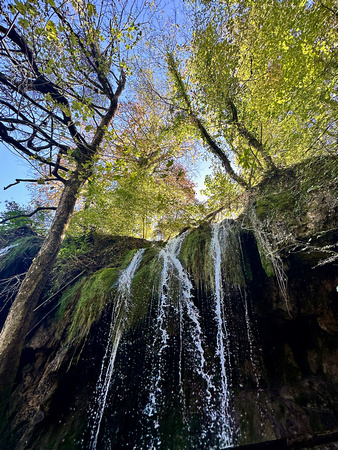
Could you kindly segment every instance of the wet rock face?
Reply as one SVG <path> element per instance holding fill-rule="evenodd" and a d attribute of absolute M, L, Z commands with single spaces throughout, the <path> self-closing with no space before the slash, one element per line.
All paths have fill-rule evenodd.
<path fill-rule="evenodd" d="M 283 301 L 278 294 L 278 287 L 270 288 L 272 280 L 267 278 L 259 288 L 251 285 L 251 291 L 254 297 L 253 302 L 257 307 L 257 322 L 264 362 L 266 388 L 263 393 L 267 406 L 266 411 L 270 410 L 270 420 L 265 417 L 263 423 L 272 422 L 276 438 L 308 436 L 337 430 L 338 405 L 337 388 L 337 355 L 338 338 L 337 327 L 338 322 L 337 309 L 338 300 L 336 288 L 338 281 L 334 264 L 314 269 L 307 262 L 302 264 L 299 258 L 289 258 L 286 262 L 288 281 L 288 289 L 289 315 L 283 306 Z M 255 420 L 256 410 L 250 417 L 251 421 Z"/>

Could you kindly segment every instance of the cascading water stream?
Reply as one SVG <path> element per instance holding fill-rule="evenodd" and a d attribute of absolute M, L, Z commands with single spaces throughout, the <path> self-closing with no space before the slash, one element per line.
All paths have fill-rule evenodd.
<path fill-rule="evenodd" d="M 1 249 L 0 250 L 0 257 L 4 256 L 8 253 L 11 248 L 15 247 L 20 244 L 12 244 L 14 245 L 10 245 Z"/>
<path fill-rule="evenodd" d="M 149 395 L 148 403 L 144 409 L 144 414 L 153 421 L 153 429 L 155 434 L 149 445 L 151 449 L 160 446 L 161 442 L 159 434 L 159 413 L 158 408 L 162 391 L 161 387 L 162 375 L 162 362 L 164 351 L 168 346 L 169 336 L 167 328 L 168 318 L 168 311 L 171 305 L 170 302 L 170 287 L 171 280 L 175 266 L 174 261 L 177 257 L 186 233 L 169 241 L 165 248 L 160 251 L 158 259 L 162 261 L 162 270 L 158 290 L 158 304 L 156 322 L 156 327 L 157 333 L 152 347 L 158 356 L 157 364 L 155 370 L 152 374 L 152 386 Z M 183 395 L 181 371 L 179 374 L 180 391 Z M 180 334 L 182 324 L 180 314 Z M 181 341 L 180 343 L 180 351 L 181 349 Z"/>
<path fill-rule="evenodd" d="M 96 448 L 102 419 L 105 408 L 111 380 L 114 369 L 114 365 L 117 351 L 125 326 L 126 322 L 132 294 L 131 290 L 131 286 L 134 275 L 140 264 L 145 248 L 137 251 L 128 267 L 121 273 L 118 282 L 116 301 L 112 314 L 107 346 L 101 367 L 100 376 L 96 386 L 95 404 L 91 412 L 91 422 L 90 449 L 95 450 Z"/>
<path fill-rule="evenodd" d="M 158 354 L 156 369 L 152 376 L 153 384 L 144 413 L 154 421 L 153 426 L 157 436 L 150 443 L 150 448 L 158 448 L 161 444 L 159 433 L 159 405 L 162 392 L 161 385 L 163 381 L 162 359 L 170 338 L 168 333 L 169 313 L 170 309 L 174 310 L 179 319 L 179 336 L 180 340 L 179 351 L 179 372 L 178 377 L 183 417 L 185 414 L 185 402 L 182 375 L 182 362 L 183 352 L 188 350 L 192 353 L 193 369 L 203 380 L 206 386 L 205 391 L 205 398 L 206 402 L 205 409 L 209 418 L 209 427 L 213 425 L 215 418 L 214 408 L 212 404 L 213 393 L 215 389 L 212 378 L 207 370 L 203 346 L 204 337 L 200 322 L 199 312 L 192 299 L 193 286 L 187 273 L 179 259 L 179 255 L 182 244 L 188 232 L 168 242 L 165 248 L 160 251 L 159 258 L 162 262 L 162 269 L 158 292 L 159 299 L 156 322 L 157 326 L 157 336 L 154 343 L 154 353 Z M 174 300 L 172 292 L 174 281 L 178 282 L 178 299 Z M 189 328 L 189 337 L 191 342 L 183 342 L 183 330 Z M 202 429 L 202 437 L 206 436 L 206 431 Z"/>
<path fill-rule="evenodd" d="M 214 299 L 215 303 L 214 308 L 215 319 L 217 326 L 217 340 L 216 357 L 219 358 L 221 387 L 220 392 L 220 408 L 218 416 L 219 428 L 218 432 L 219 436 L 220 445 L 227 447 L 233 445 L 230 418 L 230 382 L 227 367 L 230 368 L 230 338 L 227 325 L 227 319 L 224 314 L 224 295 L 222 283 L 222 251 L 224 251 L 226 245 L 227 231 L 223 224 L 215 223 L 212 229 L 212 237 L 210 245 L 210 251 L 214 266 Z"/>

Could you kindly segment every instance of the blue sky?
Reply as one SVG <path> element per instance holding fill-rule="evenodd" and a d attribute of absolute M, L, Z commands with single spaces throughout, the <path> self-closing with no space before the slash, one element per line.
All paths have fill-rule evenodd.
<path fill-rule="evenodd" d="M 16 178 L 30 178 L 30 166 L 24 159 L 11 152 L 10 150 L 0 143 L 0 209 L 1 211 L 5 209 L 5 200 L 14 200 L 20 204 L 27 204 L 30 200 L 30 194 L 26 186 L 26 183 L 21 183 L 6 190 L 3 189 L 8 185 L 15 182 Z"/>

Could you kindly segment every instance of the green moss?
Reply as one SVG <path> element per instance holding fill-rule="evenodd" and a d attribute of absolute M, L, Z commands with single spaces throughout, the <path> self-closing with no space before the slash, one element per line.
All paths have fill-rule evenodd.
<path fill-rule="evenodd" d="M 275 275 L 275 274 L 272 262 L 265 254 L 263 250 L 259 241 L 258 239 L 257 242 L 257 246 L 260 257 L 261 263 L 267 277 L 271 277 Z"/>
<path fill-rule="evenodd" d="M 272 220 L 280 218 L 287 223 L 297 226 L 297 219 L 299 218 L 304 221 L 313 196 L 319 191 L 326 191 L 330 188 L 333 192 L 337 190 L 338 172 L 337 157 L 320 157 L 318 158 L 312 158 L 285 170 L 279 170 L 268 176 L 256 187 L 256 214 L 259 220 Z"/>
<path fill-rule="evenodd" d="M 61 288 L 65 283 L 75 277 L 84 267 L 89 271 L 93 272 L 103 268 L 111 267 L 122 269 L 128 265 L 137 249 L 149 246 L 151 244 L 144 240 L 124 236 L 98 236 L 93 234 L 84 238 L 85 242 L 81 246 L 80 238 L 72 240 L 74 244 L 68 249 L 72 248 L 74 252 L 69 251 L 68 257 L 59 257 L 52 274 L 52 293 Z"/>
<path fill-rule="evenodd" d="M 154 283 L 157 275 L 158 275 L 158 249 L 153 247 L 147 249 L 144 253 L 141 264 L 132 281 L 132 297 L 129 315 L 129 326 L 133 327 L 139 324 L 142 319 L 147 316 L 149 310 L 149 306 L 152 296 Z"/>
<path fill-rule="evenodd" d="M 62 320 L 66 315 L 73 312 L 76 305 L 80 297 L 82 287 L 86 281 L 86 277 L 82 277 L 72 286 L 67 289 L 63 294 L 59 302 L 59 307 L 57 312 L 57 316 L 56 316 L 58 320 Z"/>
<path fill-rule="evenodd" d="M 133 249 L 131 250 L 127 250 L 129 251 L 125 252 L 124 256 L 120 265 L 121 270 L 122 270 L 126 269 L 131 262 L 134 256 L 138 250 L 139 249 Z"/>
<path fill-rule="evenodd" d="M 189 233 L 182 244 L 180 255 L 180 259 L 183 265 L 192 275 L 197 287 L 198 287 L 201 281 L 208 281 L 212 268 L 212 262 L 209 253 L 211 237 L 211 229 L 208 224 L 204 224 Z"/>
<path fill-rule="evenodd" d="M 137 250 L 133 249 L 125 253 L 121 266 L 117 267 L 101 269 L 89 277 L 83 277 L 79 280 L 71 287 L 64 292 L 59 303 L 58 318 L 61 319 L 68 315 L 70 324 L 68 334 L 68 338 L 78 341 L 85 339 L 88 334 L 93 323 L 97 322 L 101 316 L 102 312 L 109 302 L 114 301 L 114 297 L 117 287 L 117 283 L 121 270 L 125 269 L 130 263 Z M 148 248 L 145 252 L 141 264 L 140 269 L 134 278 L 132 288 L 134 292 L 134 296 L 130 310 L 130 326 L 135 325 L 143 317 L 147 314 L 155 272 L 154 258 L 158 253 L 157 248 Z"/>
<path fill-rule="evenodd" d="M 41 238 L 34 236 L 27 236 L 16 240 L 9 244 L 14 246 L 4 255 L 0 259 L 0 278 L 8 278 L 14 274 L 23 272 L 27 270 L 30 264 L 31 260 L 35 257 L 39 250 L 42 242 Z"/>
<path fill-rule="evenodd" d="M 191 275 L 195 282 L 197 290 L 202 282 L 209 286 L 213 285 L 214 273 L 214 264 L 210 252 L 210 247 L 212 232 L 210 225 L 205 224 L 200 227 L 192 231 L 185 239 L 182 245 L 180 255 L 180 259 L 183 265 Z M 238 231 L 235 226 L 231 226 L 228 231 L 228 237 L 222 252 L 222 270 L 224 279 L 228 284 L 237 285 L 245 285 L 246 283 L 242 263 L 242 255 Z"/>
<path fill-rule="evenodd" d="M 263 196 L 258 197 L 256 201 L 256 214 L 259 220 L 264 220 L 270 217 L 274 217 L 278 214 L 282 214 L 294 211 L 296 202 L 294 197 L 291 191 L 287 190 L 272 194 L 267 194 Z"/>
<path fill-rule="evenodd" d="M 81 288 L 81 292 L 72 318 L 72 322 L 69 331 L 69 338 L 83 339 L 87 336 L 93 323 L 97 321 L 100 317 L 104 308 L 111 299 L 111 293 L 118 278 L 119 270 L 115 268 L 106 268 L 97 272 L 88 279 Z"/>
<path fill-rule="evenodd" d="M 262 265 L 268 277 L 274 274 L 269 255 L 278 254 L 279 251 L 297 244 L 299 246 L 304 238 L 311 236 L 313 245 L 313 237 L 316 232 L 316 227 L 321 227 L 320 230 L 331 230 L 336 228 L 336 203 L 338 180 L 337 157 L 321 157 L 309 159 L 284 170 L 281 169 L 267 175 L 263 181 L 253 189 L 251 206 L 247 209 L 247 214 L 259 245 L 258 247 L 261 258 Z M 321 255 L 312 253 L 313 265 L 320 259 Z M 269 248 L 265 249 L 265 243 Z"/>

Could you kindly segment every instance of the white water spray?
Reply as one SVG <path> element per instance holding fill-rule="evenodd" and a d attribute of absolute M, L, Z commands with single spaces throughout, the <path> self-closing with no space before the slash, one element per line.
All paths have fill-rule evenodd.
<path fill-rule="evenodd" d="M 205 409 L 209 418 L 209 426 L 212 426 L 215 419 L 215 415 L 212 400 L 215 389 L 212 378 L 207 371 L 206 362 L 203 346 L 204 337 L 200 322 L 199 312 L 192 299 L 193 286 L 187 273 L 179 259 L 179 255 L 182 244 L 188 232 L 187 232 L 168 242 L 165 248 L 160 251 L 159 258 L 162 262 L 162 271 L 158 290 L 159 300 L 156 322 L 158 332 L 154 344 L 155 351 L 158 356 L 156 372 L 153 376 L 153 384 L 144 413 L 154 421 L 153 427 L 157 435 L 151 443 L 151 448 L 158 448 L 162 443 L 158 432 L 159 426 L 159 409 L 162 392 L 161 384 L 163 383 L 163 353 L 168 346 L 170 337 L 168 332 L 169 316 L 169 311 L 174 310 L 179 319 L 180 332 L 179 369 L 178 380 L 183 411 L 185 417 L 185 401 L 182 376 L 182 361 L 183 353 L 189 349 L 192 355 L 193 369 L 205 381 L 205 398 L 206 402 Z M 172 298 L 173 281 L 178 281 L 178 297 L 176 301 Z M 191 342 L 185 342 L 183 347 L 183 331 L 189 330 L 189 338 Z M 202 436 L 206 435 L 206 431 L 202 429 Z"/>
<path fill-rule="evenodd" d="M 227 319 L 224 314 L 224 295 L 222 283 L 222 254 L 227 244 L 228 231 L 223 224 L 215 223 L 212 229 L 212 237 L 210 245 L 210 251 L 214 266 L 214 313 L 217 326 L 217 341 L 216 356 L 219 361 L 220 367 L 220 408 L 218 412 L 218 436 L 221 446 L 228 447 L 233 444 L 232 439 L 230 416 L 230 382 L 226 367 L 230 367 L 230 338 L 227 325 Z"/>
<path fill-rule="evenodd" d="M 131 286 L 134 275 L 140 264 L 145 249 L 140 249 L 134 256 L 130 264 L 121 274 L 119 278 L 116 299 L 116 303 L 113 309 L 111 320 L 107 346 L 101 367 L 100 376 L 96 386 L 95 404 L 95 408 L 91 413 L 91 420 L 92 424 L 90 440 L 90 448 L 94 450 L 96 449 L 101 423 L 106 404 L 110 384 L 114 369 L 114 365 L 117 351 L 125 326 L 127 318 L 127 314 L 130 307 L 131 297 Z"/>
<path fill-rule="evenodd" d="M 20 244 L 12 244 L 14 245 L 10 245 L 1 249 L 0 250 L 0 257 L 2 257 L 6 255 L 9 251 L 11 248 L 15 247 Z"/>

